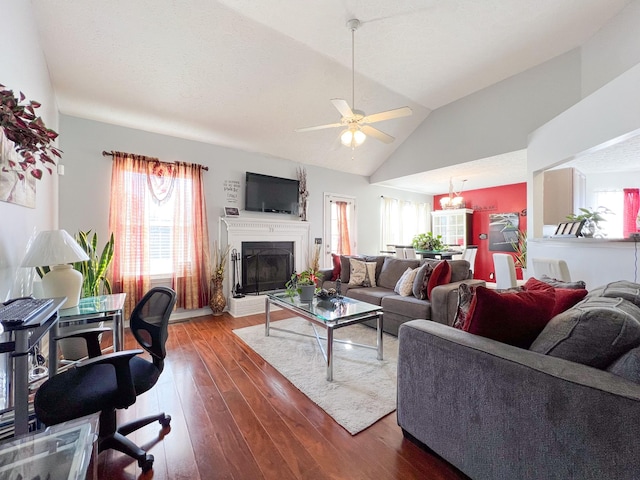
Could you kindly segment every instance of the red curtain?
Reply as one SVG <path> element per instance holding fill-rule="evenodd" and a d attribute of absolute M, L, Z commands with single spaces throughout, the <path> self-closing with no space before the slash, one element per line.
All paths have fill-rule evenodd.
<path fill-rule="evenodd" d="M 338 228 L 338 251 L 337 253 L 343 255 L 351 255 L 348 212 L 348 202 L 338 201 L 336 203 L 337 208 Z"/>
<path fill-rule="evenodd" d="M 630 233 L 638 231 L 636 220 L 640 212 L 640 189 L 636 188 L 623 188 L 624 195 L 623 222 L 623 234 L 624 238 L 629 238 Z"/>

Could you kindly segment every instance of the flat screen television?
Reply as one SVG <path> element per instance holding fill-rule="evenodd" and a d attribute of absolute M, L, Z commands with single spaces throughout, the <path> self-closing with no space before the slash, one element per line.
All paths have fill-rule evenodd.
<path fill-rule="evenodd" d="M 283 178 L 249 172 L 246 172 L 245 197 L 245 210 L 249 211 L 294 214 L 298 214 L 299 186 L 299 181 L 297 180 Z"/>

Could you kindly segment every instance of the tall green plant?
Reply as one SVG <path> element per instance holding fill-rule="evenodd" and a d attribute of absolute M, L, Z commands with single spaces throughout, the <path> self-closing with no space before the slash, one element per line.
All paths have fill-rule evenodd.
<path fill-rule="evenodd" d="M 98 240 L 97 232 L 90 239 L 91 230 L 88 231 L 80 231 L 75 235 L 75 239 L 89 257 L 88 261 L 74 263 L 72 267 L 83 274 L 83 281 L 81 297 L 97 296 L 101 294 L 111 294 L 112 290 L 110 282 L 107 276 L 107 270 L 113 258 L 114 250 L 114 238 L 112 233 L 110 239 L 104 246 L 100 255 L 97 250 Z M 49 271 L 49 267 L 38 267 L 37 270 L 41 278 Z"/>
<path fill-rule="evenodd" d="M 83 282 L 82 297 L 96 296 L 102 293 L 111 294 L 112 290 L 110 282 L 107 276 L 107 270 L 113 258 L 114 250 L 114 238 L 112 234 L 99 255 L 97 250 L 98 238 L 97 233 L 94 233 L 89 242 L 90 231 L 84 232 L 80 230 L 75 237 L 80 246 L 83 248 L 89 257 L 88 261 L 75 263 L 74 268 L 83 274 Z"/>
<path fill-rule="evenodd" d="M 514 250 L 515 254 L 515 266 L 522 268 L 527 268 L 527 235 L 525 231 L 518 229 L 517 234 L 517 240 L 510 242 Z"/>

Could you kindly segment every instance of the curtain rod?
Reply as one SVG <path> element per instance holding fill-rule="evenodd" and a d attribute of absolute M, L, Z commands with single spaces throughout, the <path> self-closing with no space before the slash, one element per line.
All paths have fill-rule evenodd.
<path fill-rule="evenodd" d="M 143 157 L 150 160 L 151 161 L 158 161 L 158 159 L 141 155 L 129 154 L 128 152 L 127 155 L 134 155 L 139 157 Z M 102 155 L 105 156 L 114 156 L 114 152 L 102 151 Z M 193 164 L 196 165 L 207 172 L 210 169 L 206 166 L 200 165 L 198 164 Z M 171 162 L 163 162 L 166 163 L 173 163 Z"/>

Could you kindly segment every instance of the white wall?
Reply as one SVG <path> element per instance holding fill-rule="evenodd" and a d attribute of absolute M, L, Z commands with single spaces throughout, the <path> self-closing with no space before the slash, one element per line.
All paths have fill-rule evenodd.
<path fill-rule="evenodd" d="M 378 170 L 371 177 L 372 183 L 434 169 L 489 157 L 526 148 L 529 133 L 580 100 L 580 52 L 576 49 L 540 65 L 433 111 L 427 118 Z"/>
<path fill-rule="evenodd" d="M 296 171 L 300 164 L 286 160 L 148 132 L 62 115 L 61 120 L 61 146 L 64 151 L 65 176 L 60 177 L 60 226 L 71 233 L 81 229 L 96 231 L 101 239 L 107 239 L 110 191 L 111 157 L 103 157 L 101 152 L 114 150 L 156 157 L 166 161 L 184 161 L 206 165 L 210 170 L 204 174 L 207 199 L 207 211 L 211 243 L 218 238 L 218 219 L 223 212 L 223 206 L 230 205 L 224 190 L 224 182 L 231 179 L 241 183 L 238 208 L 242 209 L 244 204 L 244 177 L 246 171 L 250 171 L 289 178 L 296 178 Z M 311 238 L 322 237 L 323 193 L 327 192 L 348 195 L 356 197 L 358 224 L 358 249 L 359 253 L 374 254 L 379 250 L 380 215 L 379 210 L 380 195 L 431 203 L 433 197 L 370 185 L 366 177 L 306 165 L 309 196 L 308 219 L 311 225 Z M 242 215 L 288 219 L 297 218 L 286 215 L 241 212 Z"/>
<path fill-rule="evenodd" d="M 634 0 L 581 47 L 582 67 L 582 96 L 586 97 L 604 85 L 640 62 L 640 41 L 638 41 L 638 33 L 640 26 L 640 0 Z"/>
<path fill-rule="evenodd" d="M 39 42 L 30 2 L 22 0 L 3 0 L 1 11 L 3 20 L 0 32 L 0 83 L 16 92 L 22 91 L 28 99 L 38 101 L 43 105 L 37 111 L 42 117 L 47 127 L 59 132 L 57 108 L 49 79 L 48 72 Z M 58 212 L 57 191 L 57 174 L 51 176 L 45 172 L 42 181 L 37 182 L 36 208 L 32 209 L 0 201 L 0 300 L 26 293 L 21 290 L 20 280 L 24 278 L 27 270 L 18 268 L 26 249 L 27 241 L 38 231 L 56 228 Z"/>

